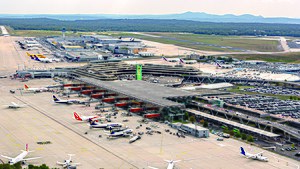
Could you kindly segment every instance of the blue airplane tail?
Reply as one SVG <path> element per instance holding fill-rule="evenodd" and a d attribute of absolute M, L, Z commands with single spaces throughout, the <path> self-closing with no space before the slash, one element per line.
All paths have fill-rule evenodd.
<path fill-rule="evenodd" d="M 53 99 L 55 102 L 60 100 L 54 95 L 53 94 Z"/>
<path fill-rule="evenodd" d="M 240 147 L 241 151 L 241 154 L 245 156 L 246 154 L 246 153 L 243 148 L 244 147 Z"/>
<path fill-rule="evenodd" d="M 180 63 L 184 64 L 184 62 L 180 57 Z"/>
<path fill-rule="evenodd" d="M 40 61 L 40 60 L 37 56 L 33 57 L 36 59 L 34 60 Z"/>
<path fill-rule="evenodd" d="M 90 122 L 90 125 L 96 125 L 95 121 L 94 121 L 90 119 L 89 118 Z"/>
<path fill-rule="evenodd" d="M 221 67 L 221 65 L 217 62 L 215 62 L 218 67 Z"/>

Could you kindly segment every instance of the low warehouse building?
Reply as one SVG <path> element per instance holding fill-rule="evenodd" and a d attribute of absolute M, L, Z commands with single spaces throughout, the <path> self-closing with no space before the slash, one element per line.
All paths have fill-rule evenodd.
<path fill-rule="evenodd" d="M 185 130 L 187 133 L 192 135 L 196 137 L 207 138 L 209 137 L 209 130 L 205 128 L 198 126 L 194 124 L 183 124 L 181 127 L 181 129 Z"/>

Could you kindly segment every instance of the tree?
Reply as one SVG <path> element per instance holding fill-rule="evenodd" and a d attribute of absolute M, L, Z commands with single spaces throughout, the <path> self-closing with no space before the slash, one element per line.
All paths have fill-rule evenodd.
<path fill-rule="evenodd" d="M 247 135 L 244 133 L 242 133 L 241 136 L 242 140 L 246 140 L 247 139 Z"/>
<path fill-rule="evenodd" d="M 229 133 L 232 137 L 234 134 L 235 134 L 233 130 L 230 130 Z"/>
<path fill-rule="evenodd" d="M 189 113 L 187 112 L 185 112 L 185 119 L 189 119 Z"/>
<path fill-rule="evenodd" d="M 194 124 L 196 120 L 195 116 L 190 116 L 189 119 L 190 122 Z"/>
<path fill-rule="evenodd" d="M 229 131 L 228 127 L 226 125 L 225 127 L 224 125 L 223 130 L 224 133 L 228 133 Z"/>
<path fill-rule="evenodd" d="M 291 145 L 292 148 L 295 148 L 295 144 L 293 142 Z"/>
<path fill-rule="evenodd" d="M 204 124 L 205 121 L 202 119 L 200 121 L 201 124 Z"/>
<path fill-rule="evenodd" d="M 208 127 L 208 123 L 209 122 L 205 121 L 204 120 L 203 127 Z"/>
<path fill-rule="evenodd" d="M 247 141 L 252 142 L 254 142 L 254 140 L 253 136 L 249 135 L 248 134 Z"/>
<path fill-rule="evenodd" d="M 241 133 L 240 132 L 236 132 L 235 135 L 236 138 L 240 138 L 241 137 Z"/>

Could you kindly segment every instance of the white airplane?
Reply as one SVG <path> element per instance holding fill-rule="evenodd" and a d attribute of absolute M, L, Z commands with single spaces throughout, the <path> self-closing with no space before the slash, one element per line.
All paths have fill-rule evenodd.
<path fill-rule="evenodd" d="M 25 84 L 24 86 L 24 90 L 26 91 L 35 92 L 39 92 L 48 91 L 48 88 L 43 88 L 45 87 L 39 88 L 30 88 L 29 86 Z"/>
<path fill-rule="evenodd" d="M 123 137 L 130 136 L 132 134 L 133 130 L 131 129 L 126 129 L 126 130 L 115 132 L 113 131 L 109 134 L 106 135 L 109 137 Z"/>
<path fill-rule="evenodd" d="M 89 123 L 90 128 L 111 128 L 122 127 L 123 125 L 124 124 L 118 123 L 107 123 L 103 124 L 95 122 L 94 120 L 90 120 L 90 125 Z"/>
<path fill-rule="evenodd" d="M 26 104 L 23 104 L 21 105 L 14 102 L 11 102 L 11 104 L 6 106 L 8 106 L 8 108 L 15 109 L 21 108 L 26 106 Z"/>
<path fill-rule="evenodd" d="M 91 120 L 105 119 L 105 117 L 95 116 L 96 115 L 92 116 L 84 116 L 80 115 L 75 112 L 74 113 L 74 118 L 79 121 L 85 121 L 89 122 Z"/>
<path fill-rule="evenodd" d="M 55 103 L 66 104 L 80 103 L 80 101 L 78 100 L 62 100 L 58 98 L 54 95 L 53 96 L 53 100 Z"/>
<path fill-rule="evenodd" d="M 180 58 L 180 63 L 185 64 L 194 64 L 198 62 L 195 60 L 184 60 Z"/>
<path fill-rule="evenodd" d="M 179 62 L 181 60 L 178 58 L 168 58 L 162 57 L 163 60 L 169 62 Z"/>
<path fill-rule="evenodd" d="M 180 160 L 175 160 L 177 161 L 169 160 L 163 160 L 166 161 L 168 164 L 167 169 L 174 169 L 175 165 L 175 163 L 182 161 Z M 154 169 L 159 169 L 154 167 L 149 166 L 148 165 L 149 168 Z"/>
<path fill-rule="evenodd" d="M 267 162 L 268 160 L 268 158 L 263 156 L 262 153 L 264 152 L 262 152 L 255 154 L 251 154 L 246 152 L 243 148 L 244 147 L 240 147 L 241 151 L 240 153 L 247 158 L 250 158 L 254 160 L 264 161 Z"/>
<path fill-rule="evenodd" d="M 72 158 L 71 160 L 72 156 L 75 156 L 75 154 L 68 154 L 69 158 L 68 160 L 64 160 L 64 162 L 58 162 L 57 160 L 57 164 L 62 166 L 63 168 L 67 168 L 73 166 L 71 167 L 76 167 L 76 166 L 81 164 L 79 163 L 73 163 Z"/>
<path fill-rule="evenodd" d="M 227 69 L 235 67 L 233 66 L 235 65 L 227 64 L 221 64 L 217 62 L 215 62 L 215 63 L 218 68 Z"/>
<path fill-rule="evenodd" d="M 29 153 L 34 151 L 29 151 L 28 146 L 28 144 L 26 144 L 26 148 L 25 152 L 24 150 L 20 150 L 22 151 L 22 153 L 18 155 L 18 156 L 14 158 L 2 155 L 0 155 L 4 158 L 9 159 L 8 163 L 11 165 L 15 164 L 19 162 L 22 162 L 24 165 L 25 161 L 27 161 L 37 159 L 41 158 L 41 157 L 25 158 L 28 154 Z"/>
<path fill-rule="evenodd" d="M 45 63 L 51 63 L 54 61 L 52 59 L 46 58 L 40 58 L 35 56 L 34 59 L 34 60 Z"/>

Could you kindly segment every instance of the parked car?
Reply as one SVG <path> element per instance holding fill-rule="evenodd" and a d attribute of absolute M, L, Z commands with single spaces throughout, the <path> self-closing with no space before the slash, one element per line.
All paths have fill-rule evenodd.
<path fill-rule="evenodd" d="M 219 137 L 221 138 L 217 138 L 217 141 L 223 141 L 223 138 Z"/>

